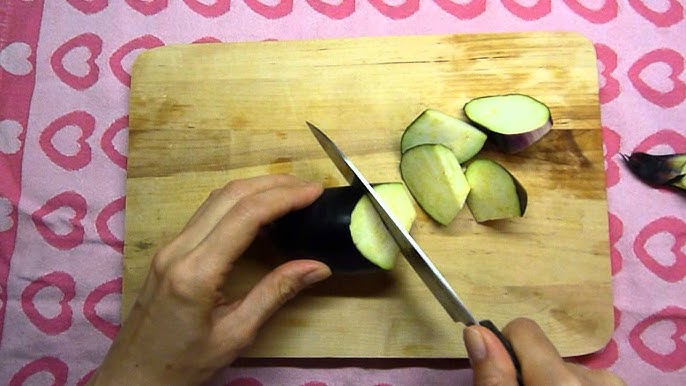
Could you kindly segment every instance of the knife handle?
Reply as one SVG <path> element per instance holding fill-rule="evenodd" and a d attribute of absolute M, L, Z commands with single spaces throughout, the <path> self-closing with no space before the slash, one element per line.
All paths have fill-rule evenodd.
<path fill-rule="evenodd" d="M 507 351 L 512 361 L 515 368 L 516 372 L 517 381 L 519 385 L 523 385 L 523 381 L 521 367 L 520 363 L 511 344 L 500 331 L 491 320 L 483 320 L 479 321 L 479 325 L 483 326 L 495 334 Z"/>

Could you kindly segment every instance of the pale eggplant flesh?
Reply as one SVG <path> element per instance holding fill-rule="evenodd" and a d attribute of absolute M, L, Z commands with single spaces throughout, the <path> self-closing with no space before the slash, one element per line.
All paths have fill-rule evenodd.
<path fill-rule="evenodd" d="M 471 100 L 464 105 L 464 112 L 468 119 L 478 127 L 486 132 L 490 140 L 504 153 L 513 154 L 520 152 L 529 147 L 541 139 L 551 130 L 553 123 L 551 112 L 547 105 L 528 95 L 522 94 L 506 94 L 480 97 Z"/>

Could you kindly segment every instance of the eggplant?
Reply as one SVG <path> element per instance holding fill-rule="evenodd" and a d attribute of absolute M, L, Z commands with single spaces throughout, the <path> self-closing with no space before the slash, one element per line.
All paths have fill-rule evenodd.
<path fill-rule="evenodd" d="M 535 143 L 551 130 L 553 122 L 550 110 L 545 104 L 528 95 L 520 94 L 508 94 L 479 97 L 471 100 L 464 105 L 464 112 L 468 119 L 481 129 L 485 131 L 494 144 L 502 151 L 509 154 L 518 153 Z"/>
<path fill-rule="evenodd" d="M 413 147 L 402 154 L 400 165 L 402 178 L 414 198 L 424 211 L 433 219 L 444 226 L 452 222 L 464 205 L 465 201 L 470 189 L 461 167 L 454 154 L 448 147 L 438 144 L 426 144 Z"/>
<path fill-rule="evenodd" d="M 483 132 L 466 122 L 457 118 L 436 110 L 431 109 L 427 109 L 418 116 L 404 131 L 401 140 L 401 152 L 403 153 L 412 147 L 424 144 L 441 144 L 446 146 L 452 150 L 456 157 L 459 163 L 466 162 L 477 154 L 483 147 L 487 139 L 487 135 Z"/>
<path fill-rule="evenodd" d="M 340 187 L 326 188 L 320 197 L 306 208 L 292 212 L 271 224 L 268 231 L 276 246 L 291 256 L 300 255 L 319 260 L 326 264 L 335 272 L 346 272 L 388 270 L 393 269 L 399 252 L 399 248 L 382 221 L 363 189 L 356 187 L 346 186 Z M 416 217 L 416 212 L 413 204 L 402 183 L 398 182 L 373 184 L 375 190 L 388 208 L 409 232 Z"/>
<path fill-rule="evenodd" d="M 466 168 L 465 175 L 471 189 L 466 200 L 467 205 L 476 221 L 480 223 L 486 221 L 504 219 L 523 216 L 526 210 L 528 197 L 526 191 L 519 181 L 504 167 L 495 161 L 487 159 L 479 159 L 471 162 Z"/>
<path fill-rule="evenodd" d="M 650 185 L 657 186 L 671 186 L 686 190 L 686 153 L 662 155 L 653 155 L 642 152 L 635 152 L 630 155 L 621 154 L 625 162 L 632 173 L 642 181 Z"/>

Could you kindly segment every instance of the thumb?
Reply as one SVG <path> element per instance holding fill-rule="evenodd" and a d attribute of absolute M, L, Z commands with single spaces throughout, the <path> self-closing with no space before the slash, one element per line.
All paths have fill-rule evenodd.
<path fill-rule="evenodd" d="M 320 262 L 312 260 L 294 260 L 283 264 L 262 278 L 254 288 L 249 292 L 238 306 L 232 313 L 236 320 L 239 320 L 252 331 L 256 331 L 269 317 L 303 289 L 313 284 L 329 277 L 332 273 L 329 267 Z"/>
<path fill-rule="evenodd" d="M 473 371 L 474 385 L 479 386 L 485 385 L 492 386 L 517 386 L 516 373 L 509 355 L 496 336 L 490 331 L 484 327 L 480 326 L 468 326 L 463 331 L 463 338 L 469 357 Z"/>

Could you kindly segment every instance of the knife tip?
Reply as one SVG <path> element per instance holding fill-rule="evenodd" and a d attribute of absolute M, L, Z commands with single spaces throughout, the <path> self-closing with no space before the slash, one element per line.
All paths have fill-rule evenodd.
<path fill-rule="evenodd" d="M 320 130 L 313 124 L 308 121 L 306 121 L 306 123 L 310 130 L 314 132 L 320 132 Z"/>

